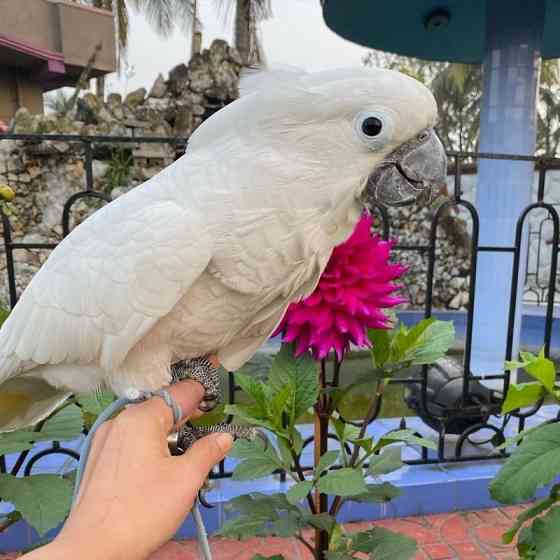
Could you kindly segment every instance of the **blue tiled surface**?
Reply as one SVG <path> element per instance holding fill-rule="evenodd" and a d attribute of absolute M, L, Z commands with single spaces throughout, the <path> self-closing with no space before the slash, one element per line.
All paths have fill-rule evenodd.
<path fill-rule="evenodd" d="M 440 465 L 422 465 L 406 466 L 399 471 L 386 475 L 382 479 L 397 485 L 403 494 L 389 504 L 370 504 L 348 503 L 341 509 L 340 521 L 356 521 L 484 508 L 495 505 L 488 494 L 488 484 L 500 467 L 501 462 L 497 460 L 459 463 L 447 463 Z M 250 492 L 274 493 L 287 491 L 291 482 L 281 482 L 279 476 L 271 476 L 257 481 L 237 482 L 230 479 L 214 481 L 212 489 L 206 497 L 215 507 L 203 512 L 209 533 L 217 530 L 226 518 L 225 505 L 231 498 Z M 19 522 L 0 538 L 0 552 L 18 550 L 37 541 L 38 535 L 23 522 Z M 369 427 L 370 435 L 378 436 L 399 427 L 400 419 L 381 419 Z M 58 456 L 50 456 L 38 463 L 34 472 L 59 472 L 63 462 Z M 538 424 L 556 415 L 558 407 L 545 407 L 527 421 L 527 427 Z M 435 438 L 435 432 L 426 426 L 417 418 L 406 418 L 407 428 L 420 432 L 424 437 Z M 193 521 L 188 519 L 179 530 L 178 536 L 182 538 L 192 537 L 194 533 Z M 474 446 L 467 443 L 464 451 L 470 454 L 485 454 L 491 451 L 490 445 Z M 419 448 L 408 445 L 403 451 L 403 458 L 410 460 L 421 458 Z M 446 442 L 445 457 L 453 457 L 457 438 L 449 437 Z M 304 451 L 303 465 L 312 463 L 312 445 Z M 312 426 L 301 426 L 302 433 L 305 438 L 312 433 Z M 516 431 L 516 424 L 511 421 L 506 430 L 509 435 Z M 9 506 L 0 502 L 0 513 L 8 511 Z M 227 464 L 228 470 L 234 466 L 236 460 L 228 459 Z M 73 442 L 72 447 L 78 447 L 80 442 Z"/>

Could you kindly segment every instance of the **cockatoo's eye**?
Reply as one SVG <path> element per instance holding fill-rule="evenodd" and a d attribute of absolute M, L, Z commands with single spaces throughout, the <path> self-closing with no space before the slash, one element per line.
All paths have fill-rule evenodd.
<path fill-rule="evenodd" d="M 369 137 L 373 137 L 378 136 L 381 132 L 383 128 L 383 123 L 378 117 L 370 116 L 365 119 L 362 123 L 362 131 L 365 135 Z"/>
<path fill-rule="evenodd" d="M 355 132 L 362 142 L 368 146 L 371 150 L 378 150 L 385 146 L 391 139 L 393 135 L 393 119 L 388 111 L 376 110 L 378 111 L 364 111 L 355 116 L 354 127 Z"/>

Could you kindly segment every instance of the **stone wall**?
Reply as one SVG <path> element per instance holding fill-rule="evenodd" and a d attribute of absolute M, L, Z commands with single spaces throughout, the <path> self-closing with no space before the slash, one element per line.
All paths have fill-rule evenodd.
<path fill-rule="evenodd" d="M 217 40 L 205 51 L 171 70 L 167 78 L 160 74 L 149 91 L 141 89 L 129 93 L 124 99 L 118 94 L 110 94 L 104 103 L 91 93 L 84 95 L 69 114 L 32 115 L 25 109 L 19 110 L 11 125 L 11 131 L 18 133 L 53 133 L 113 136 L 147 136 L 187 138 L 203 120 L 237 97 L 241 61 L 238 53 L 223 41 Z M 2 140 L 0 144 L 0 183 L 4 182 L 13 187 L 17 194 L 14 204 L 14 214 L 10 219 L 14 230 L 13 237 L 20 241 L 39 243 L 57 243 L 62 237 L 62 210 L 68 197 L 85 189 L 86 180 L 83 147 L 80 143 L 46 141 L 28 142 Z M 93 175 L 94 190 L 116 197 L 151 177 L 173 161 L 181 152 L 174 144 L 128 144 L 115 145 L 94 144 Z M 438 257 L 443 266 L 437 270 L 434 297 L 435 307 L 459 309 L 465 306 L 468 286 L 468 254 L 463 239 L 453 239 L 457 224 L 450 215 L 451 228 L 440 228 L 441 242 L 438 247 Z M 427 208 L 406 208 L 391 212 L 392 234 L 403 245 L 426 245 L 432 215 Z M 412 307 L 419 307 L 425 302 L 426 258 L 422 253 L 408 251 L 397 256 L 409 264 L 410 270 L 404 280 L 406 294 Z M 48 255 L 48 251 L 21 250 L 16 252 L 16 267 L 18 292 L 25 287 L 33 274 Z M 73 207 L 72 224 L 82 220 L 100 205 L 99 201 L 80 201 Z M 0 258 L 0 300 L 7 301 L 7 287 L 5 258 Z"/>

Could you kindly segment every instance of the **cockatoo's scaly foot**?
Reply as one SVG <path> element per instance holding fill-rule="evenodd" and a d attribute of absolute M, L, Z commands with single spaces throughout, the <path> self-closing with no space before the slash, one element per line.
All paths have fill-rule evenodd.
<path fill-rule="evenodd" d="M 173 454 L 182 454 L 187 450 L 198 440 L 210 434 L 219 432 L 224 433 L 229 433 L 235 439 L 243 438 L 241 439 L 253 440 L 259 437 L 264 441 L 265 446 L 268 446 L 268 441 L 263 433 L 259 430 L 252 427 L 221 423 L 221 424 L 212 425 L 196 426 L 187 421 L 179 430 L 178 433 L 171 434 L 169 440 L 170 448 Z"/>
<path fill-rule="evenodd" d="M 214 409 L 218 405 L 220 394 L 219 388 L 220 384 L 218 369 L 211 362 L 208 357 L 200 357 L 192 359 L 188 362 L 184 361 L 178 362 L 172 365 L 171 369 L 172 377 L 172 383 L 186 379 L 191 379 L 200 383 L 205 388 L 205 394 L 198 408 L 203 412 L 208 412 Z"/>

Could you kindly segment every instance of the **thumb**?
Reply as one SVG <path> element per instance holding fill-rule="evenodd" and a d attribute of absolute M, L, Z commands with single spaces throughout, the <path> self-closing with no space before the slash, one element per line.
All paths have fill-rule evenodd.
<path fill-rule="evenodd" d="M 226 433 L 215 433 L 202 438 L 194 443 L 183 456 L 175 458 L 175 470 L 183 485 L 185 481 L 185 472 L 189 472 L 191 489 L 196 493 L 203 484 L 207 477 L 210 470 L 225 457 L 230 450 L 233 444 L 233 439 L 231 435 Z"/>

